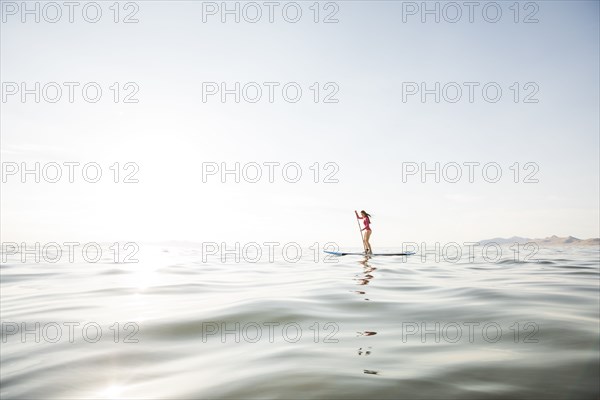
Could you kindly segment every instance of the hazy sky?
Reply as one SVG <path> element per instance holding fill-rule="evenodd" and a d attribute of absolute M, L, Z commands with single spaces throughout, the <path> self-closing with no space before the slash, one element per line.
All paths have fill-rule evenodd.
<path fill-rule="evenodd" d="M 599 236 L 599 3 L 595 1 L 555 1 L 478 3 L 469 22 L 469 9 L 458 2 L 462 15 L 456 23 L 448 22 L 457 14 L 444 2 L 427 2 L 441 11 L 439 24 L 433 15 L 410 14 L 423 2 L 357 1 L 278 3 L 270 24 L 267 5 L 239 2 L 240 22 L 234 22 L 234 15 L 210 14 L 222 2 L 140 1 L 120 4 L 117 24 L 112 2 L 98 2 L 103 14 L 97 23 L 87 22 L 82 15 L 83 2 L 74 11 L 72 24 L 64 5 L 60 21 L 51 24 L 57 10 L 39 1 L 40 23 L 28 14 L 22 23 L 21 2 L 2 2 L 1 47 L 1 152 L 5 172 L 11 162 L 33 168 L 34 163 L 96 162 L 103 168 L 100 183 L 86 183 L 77 167 L 74 184 L 64 176 L 58 183 L 21 181 L 20 174 L 7 176 L 1 192 L 1 241 L 42 240 L 48 241 L 81 240 L 297 241 L 304 245 L 330 241 L 349 246 L 360 246 L 353 209 L 365 209 L 372 214 L 373 244 L 391 246 L 404 241 L 463 241 L 514 235 L 534 237 L 575 235 L 584 238 Z M 224 185 L 218 175 L 202 180 L 203 163 L 262 164 L 263 177 L 258 183 L 236 182 L 231 174 Z M 264 96 L 255 104 L 229 94 L 223 104 L 218 93 L 203 103 L 204 82 L 226 83 L 228 89 L 256 81 Z M 452 162 L 462 166 L 463 178 L 455 184 L 429 174 L 424 184 L 419 173 L 402 181 L 403 163 L 450 165 L 446 171 L 453 178 Z M 268 182 L 266 162 L 297 163 L 303 171 L 299 183 L 287 183 L 277 167 L 273 183 Z M 422 103 L 420 93 L 403 100 L 408 82 L 424 83 L 428 89 L 454 82 L 437 104 L 432 93 Z M 113 163 L 120 162 L 120 182 L 133 168 L 124 169 L 126 162 L 136 163 L 138 183 L 113 183 Z M 90 81 L 102 88 L 102 96 L 96 104 L 83 100 L 81 88 Z M 481 173 L 485 163 L 501 166 L 502 176 L 497 184 L 486 182 Z M 283 99 L 282 86 L 294 82 L 287 94 L 294 97 L 294 85 L 303 91 L 296 104 Z M 23 81 L 30 90 L 40 81 L 40 103 L 35 103 L 33 93 L 20 100 Z M 485 101 L 481 88 L 491 82 L 490 98 L 499 86 L 503 93 L 497 102 Z M 49 82 L 60 83 L 63 97 L 55 103 L 47 101 L 56 95 Z M 473 183 L 468 182 L 466 163 L 477 162 Z M 76 82 L 73 104 L 63 82 Z M 136 104 L 121 101 L 137 87 Z M 296 24 L 285 20 L 282 13 L 291 21 L 298 6 L 303 13 Z M 273 82 L 274 101 L 269 103 L 266 82 Z M 257 4 L 263 15 L 256 24 L 245 20 L 255 16 Z M 461 100 L 451 103 L 457 86 L 463 90 Z M 485 21 L 495 17 L 496 5 L 503 11 L 497 23 Z M 138 23 L 122 23 L 123 18 L 131 13 Z M 319 163 L 319 183 L 314 181 L 314 163 Z M 331 171 L 338 183 L 322 182 Z M 514 182 L 515 163 L 519 163 L 519 183 Z M 337 104 L 322 101 L 334 92 Z M 473 103 L 465 82 L 473 82 Z M 247 98 L 254 97 L 255 87 L 247 86 Z M 88 20 L 95 17 L 94 7 L 88 7 Z M 115 81 L 121 98 L 114 103 Z M 539 183 L 524 183 L 528 174 Z M 319 87 L 319 101 L 314 103 L 315 87 Z M 327 15 L 338 23 L 323 23 Z"/>

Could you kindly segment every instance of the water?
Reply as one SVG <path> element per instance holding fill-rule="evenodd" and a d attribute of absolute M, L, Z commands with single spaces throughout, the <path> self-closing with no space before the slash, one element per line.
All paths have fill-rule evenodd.
<path fill-rule="evenodd" d="M 203 261 L 200 249 L 192 246 L 142 246 L 138 255 L 139 263 L 114 263 L 108 254 L 96 263 L 62 260 L 56 263 L 21 262 L 16 254 L 1 265 L 2 321 L 1 398 L 309 398 L 413 398 L 434 399 L 463 398 L 599 398 L 599 248 L 542 248 L 533 261 L 515 261 L 510 252 L 500 262 L 490 263 L 480 259 L 436 262 L 431 255 L 423 264 L 419 256 L 372 258 L 352 256 L 314 262 L 314 253 L 307 249 L 298 263 L 287 262 L 276 253 L 274 263 L 264 257 L 257 263 L 222 261 L 214 255 Z M 22 338 L 22 322 L 30 332 Z M 102 329 L 102 337 L 96 338 L 97 328 Z"/>

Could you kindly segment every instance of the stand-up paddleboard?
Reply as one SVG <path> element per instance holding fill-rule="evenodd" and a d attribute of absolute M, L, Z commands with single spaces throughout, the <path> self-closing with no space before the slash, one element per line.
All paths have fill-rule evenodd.
<path fill-rule="evenodd" d="M 395 253 L 382 253 L 366 254 L 363 252 L 342 252 L 324 251 L 325 253 L 338 256 L 354 255 L 367 256 L 407 256 L 416 254 L 415 252 Z"/>

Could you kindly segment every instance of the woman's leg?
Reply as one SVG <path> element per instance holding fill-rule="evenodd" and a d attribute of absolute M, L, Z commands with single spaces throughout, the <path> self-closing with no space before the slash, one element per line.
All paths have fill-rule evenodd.
<path fill-rule="evenodd" d="M 367 250 L 371 252 L 372 252 L 371 246 L 369 240 L 371 235 L 371 231 L 370 230 L 366 230 L 365 235 L 365 245 Z"/>

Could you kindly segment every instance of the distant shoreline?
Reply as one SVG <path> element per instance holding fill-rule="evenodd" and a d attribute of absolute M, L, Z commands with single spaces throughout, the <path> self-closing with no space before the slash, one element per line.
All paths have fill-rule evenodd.
<path fill-rule="evenodd" d="M 514 236 L 510 238 L 499 238 L 501 237 L 490 239 L 481 240 L 478 242 L 482 244 L 489 243 L 505 244 L 514 243 L 529 243 L 534 242 L 541 245 L 560 246 L 600 246 L 600 238 L 580 239 L 572 236 L 560 237 L 554 235 L 546 238 L 537 238 L 537 239 Z"/>

